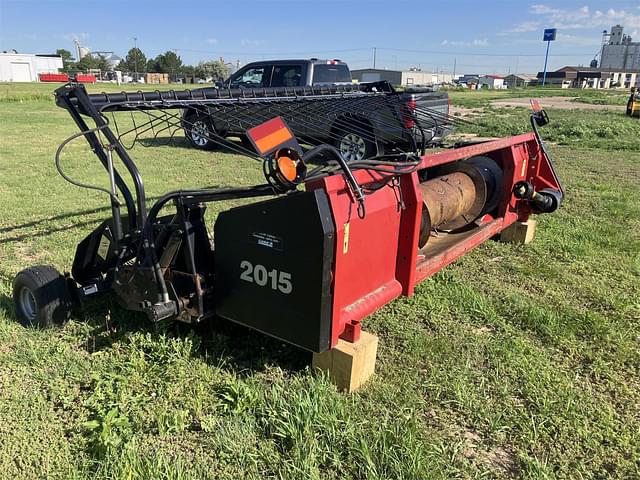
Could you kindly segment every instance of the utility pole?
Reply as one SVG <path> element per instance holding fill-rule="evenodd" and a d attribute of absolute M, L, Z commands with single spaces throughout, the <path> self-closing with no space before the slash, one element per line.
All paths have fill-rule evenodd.
<path fill-rule="evenodd" d="M 375 47 L 373 47 L 373 69 L 376 69 L 376 60 L 377 48 Z"/>
<path fill-rule="evenodd" d="M 134 43 L 134 75 L 135 81 L 137 84 L 138 80 L 138 68 L 137 60 L 138 62 L 137 49 L 137 37 L 133 37 Z"/>
<path fill-rule="evenodd" d="M 544 87 L 546 82 L 547 72 L 548 52 L 549 54 L 550 41 L 547 41 L 547 45 L 545 59 L 544 67 L 543 78 L 542 86 Z"/>
<path fill-rule="evenodd" d="M 452 80 L 455 80 L 456 76 L 457 59 L 458 58 L 454 57 L 454 62 L 453 71 Z"/>
<path fill-rule="evenodd" d="M 74 39 L 74 41 L 76 48 L 77 57 L 77 61 L 78 63 L 81 59 L 81 55 L 80 44 L 78 40 L 79 39 Z"/>
<path fill-rule="evenodd" d="M 545 86 L 547 74 L 547 66 L 549 50 L 550 45 L 551 41 L 556 41 L 556 35 L 557 29 L 545 29 L 543 39 L 547 44 L 544 66 L 543 79 L 542 86 Z"/>

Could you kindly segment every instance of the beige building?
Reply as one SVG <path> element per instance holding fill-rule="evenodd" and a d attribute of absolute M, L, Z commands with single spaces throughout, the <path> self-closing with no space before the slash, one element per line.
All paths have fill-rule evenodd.
<path fill-rule="evenodd" d="M 352 70 L 352 78 L 360 82 L 389 81 L 392 85 L 408 87 L 415 86 L 428 86 L 452 83 L 453 79 L 452 75 L 448 73 L 438 72 L 429 72 L 416 69 L 403 71 L 382 69 L 371 69 L 366 69 Z"/>

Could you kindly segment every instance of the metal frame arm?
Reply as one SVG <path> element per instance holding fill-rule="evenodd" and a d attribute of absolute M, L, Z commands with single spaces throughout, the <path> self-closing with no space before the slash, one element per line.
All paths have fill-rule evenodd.
<path fill-rule="evenodd" d="M 143 227 L 147 217 L 145 189 L 139 170 L 107 123 L 105 119 L 92 103 L 83 85 L 70 83 L 56 90 L 56 103 L 69 112 L 82 132 L 90 129 L 82 115 L 81 112 L 90 117 L 108 141 L 110 146 L 120 159 L 129 173 L 134 185 L 136 198 L 134 199 L 130 190 L 118 171 L 114 169 L 114 177 L 115 183 L 125 202 L 129 218 L 130 230 L 135 230 Z M 85 137 L 91 148 L 99 158 L 104 168 L 109 171 L 109 161 L 108 156 L 95 133 L 87 133 Z M 112 208 L 117 208 L 112 199 Z"/>

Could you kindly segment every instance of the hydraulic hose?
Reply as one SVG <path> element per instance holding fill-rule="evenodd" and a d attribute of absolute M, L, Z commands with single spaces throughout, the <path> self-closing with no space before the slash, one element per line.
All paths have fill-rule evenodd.
<path fill-rule="evenodd" d="M 330 152 L 334 155 L 344 174 L 348 184 L 358 204 L 358 214 L 361 219 L 366 215 L 364 200 L 364 195 L 359 185 L 356 181 L 350 168 L 338 149 L 330 145 L 321 144 L 306 152 L 303 156 L 303 161 L 307 162 L 325 152 Z"/>

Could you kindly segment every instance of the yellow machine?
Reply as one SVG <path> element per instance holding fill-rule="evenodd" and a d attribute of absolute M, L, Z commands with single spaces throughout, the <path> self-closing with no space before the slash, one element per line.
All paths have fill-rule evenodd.
<path fill-rule="evenodd" d="M 634 86 L 631 90 L 631 94 L 627 103 L 626 114 L 631 117 L 636 117 L 640 118 L 640 92 Z"/>

